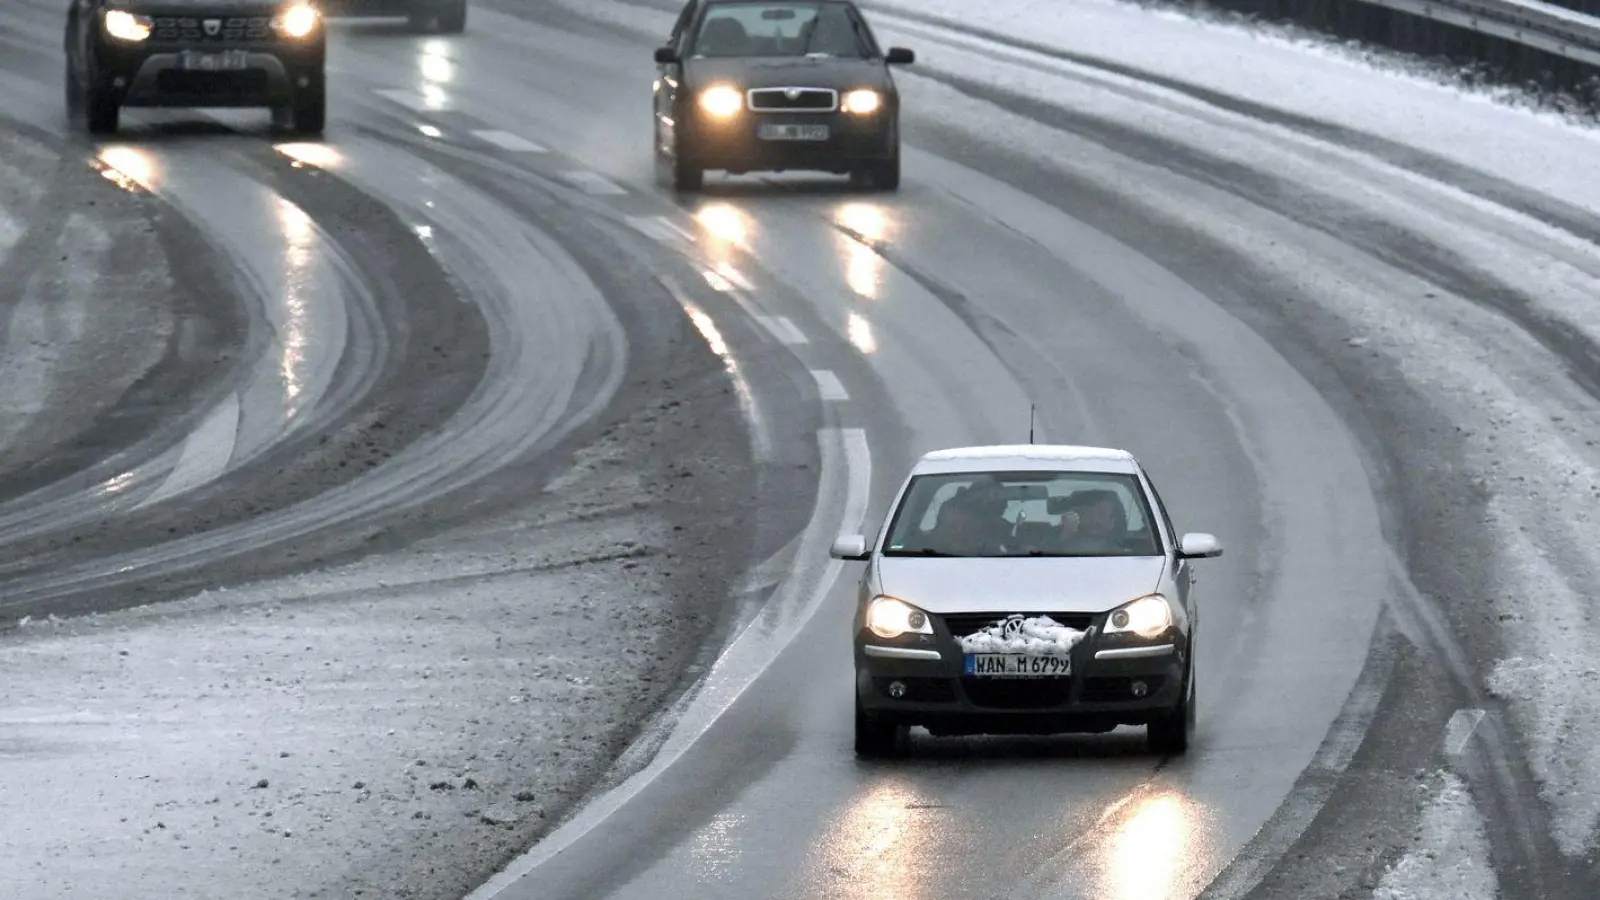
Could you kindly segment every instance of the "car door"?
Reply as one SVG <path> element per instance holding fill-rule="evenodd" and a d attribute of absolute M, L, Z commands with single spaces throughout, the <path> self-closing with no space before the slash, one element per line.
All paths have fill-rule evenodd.
<path fill-rule="evenodd" d="M 674 63 L 657 63 L 654 96 L 654 110 L 658 151 L 667 138 L 664 126 L 667 121 L 675 121 L 675 110 L 678 96 L 682 90 L 682 62 Z M 664 45 L 673 47 L 681 53 L 686 45 L 686 38 L 702 7 L 702 0 L 690 0 L 680 13 Z"/>

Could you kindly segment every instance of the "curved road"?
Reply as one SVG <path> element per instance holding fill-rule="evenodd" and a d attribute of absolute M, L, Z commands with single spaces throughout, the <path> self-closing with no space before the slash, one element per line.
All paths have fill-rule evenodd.
<path fill-rule="evenodd" d="M 128 410 L 102 457 L 36 461 L 0 495 L 6 615 L 105 608 L 253 572 L 305 565 L 406 534 L 421 510 L 468 518 L 596 416 L 684 311 L 726 362 L 744 401 L 763 481 L 753 496 L 764 508 L 748 561 L 771 595 L 683 710 L 657 761 L 579 814 L 481 891 L 479 897 L 1166 897 L 1251 888 L 1325 807 L 1393 825 L 1413 817 L 1412 799 L 1382 787 L 1428 763 L 1446 718 L 1477 697 L 1472 638 L 1451 630 L 1397 550 L 1411 522 L 1396 510 L 1382 423 L 1325 339 L 1339 324 L 1295 320 L 1282 297 L 1429 273 L 1382 254 L 1394 236 L 1371 209 L 1372 228 L 1336 229 L 1326 207 L 1296 201 L 1295 136 L 1234 126 L 1231 112 L 1092 78 L 928 21 L 882 15 L 881 35 L 922 55 L 900 80 L 907 98 L 906 186 L 897 195 L 859 194 L 804 176 L 720 182 L 681 202 L 655 187 L 646 147 L 651 46 L 676 9 L 664 4 L 493 2 L 476 5 L 466 36 L 418 37 L 386 22 L 336 25 L 331 125 L 325 141 L 274 145 L 260 114 L 128 113 L 125 135 L 85 149 L 133 192 L 171 208 L 166 246 L 224 260 L 177 270 L 210 296 L 189 299 L 214 325 L 162 365 L 187 411 Z M 1149 757 L 1138 733 L 1052 739 L 918 741 L 909 760 L 867 766 L 850 755 L 848 620 L 857 570 L 825 559 L 834 532 L 879 523 L 887 497 L 915 456 L 937 446 L 1024 440 L 1033 403 L 1043 440 L 1128 446 L 1149 466 L 1181 529 L 1217 532 L 1229 554 L 1201 568 L 1200 733 L 1183 759 Z M 1563 897 L 1567 878 L 1523 769 L 1499 736 L 1467 774 L 1490 801 L 1497 863 L 1526 873 L 1529 896 Z M 72 141 L 61 118 L 57 4 L 18 0 L 0 33 L 8 88 L 0 112 L 55 144 Z M 1105 110 L 1120 102 L 1260 150 L 1259 172 L 1231 165 L 1225 152 L 1126 125 Z M 1326 841 L 1347 871 L 1305 875 L 1326 896 L 1358 883 L 1384 849 Z M 1399 186 L 1402 180 L 1370 157 L 1329 154 L 1328 178 Z M 1396 624 L 1446 675 L 1397 681 Z"/>

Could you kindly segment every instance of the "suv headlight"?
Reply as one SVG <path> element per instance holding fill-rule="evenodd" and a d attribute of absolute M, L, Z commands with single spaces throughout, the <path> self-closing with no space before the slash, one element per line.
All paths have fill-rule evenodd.
<path fill-rule="evenodd" d="M 869 89 L 859 89 L 849 91 L 842 96 L 841 107 L 846 112 L 858 115 L 866 115 L 877 111 L 883 102 L 881 96 L 877 91 Z"/>
<path fill-rule="evenodd" d="M 1129 633 L 1145 638 L 1156 638 L 1173 625 L 1172 609 L 1165 595 L 1151 594 L 1131 601 L 1113 610 L 1104 629 L 1103 634 Z"/>
<path fill-rule="evenodd" d="M 316 29 L 320 18 L 317 10 L 308 5 L 296 5 L 288 9 L 274 20 L 273 27 L 282 33 L 292 38 L 305 38 Z"/>
<path fill-rule="evenodd" d="M 867 628 L 878 637 L 890 639 L 906 634 L 933 634 L 928 614 L 897 598 L 886 596 L 878 596 L 873 599 L 868 607 L 865 619 Z"/>
<path fill-rule="evenodd" d="M 103 25 L 106 34 L 116 39 L 131 42 L 139 42 L 147 40 L 151 34 L 154 20 L 151 16 L 133 14 L 124 10 L 113 9 L 104 12 Z"/>

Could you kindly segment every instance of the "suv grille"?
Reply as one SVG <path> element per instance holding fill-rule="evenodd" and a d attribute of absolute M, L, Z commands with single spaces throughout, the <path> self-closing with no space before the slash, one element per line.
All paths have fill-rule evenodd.
<path fill-rule="evenodd" d="M 965 613 L 939 616 L 953 637 L 963 637 L 974 633 L 1007 617 L 1008 613 L 984 613 L 970 614 Z M 1089 628 L 1095 617 L 1094 614 L 1046 612 L 1044 613 L 1022 613 L 1029 617 L 1043 615 L 1062 625 L 1081 631 Z"/>
<path fill-rule="evenodd" d="M 830 112 L 838 107 L 838 92 L 832 89 L 818 88 L 764 88 L 748 90 L 747 103 L 752 111 L 785 111 Z M 789 96 L 789 92 L 794 92 L 794 97 Z"/>
<path fill-rule="evenodd" d="M 266 41 L 274 39 L 276 35 L 271 26 L 271 18 L 267 16 L 158 16 L 154 18 L 153 40 L 163 42 L 202 43 L 237 43 L 243 41 Z M 206 33 L 203 23 L 207 19 L 220 20 L 221 26 L 214 35 Z"/>

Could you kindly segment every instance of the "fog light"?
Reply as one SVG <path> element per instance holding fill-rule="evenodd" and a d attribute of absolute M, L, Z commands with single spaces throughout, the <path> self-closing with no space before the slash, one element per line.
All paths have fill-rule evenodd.
<path fill-rule="evenodd" d="M 888 690 L 891 697 L 897 699 L 903 698 L 906 695 L 907 687 L 904 682 L 898 680 L 891 682 Z"/>
<path fill-rule="evenodd" d="M 125 87 L 127 83 L 125 76 L 116 76 L 113 80 L 113 86 L 120 88 Z"/>
<path fill-rule="evenodd" d="M 310 76 L 300 75 L 297 81 L 298 87 L 308 87 L 310 84 Z"/>
<path fill-rule="evenodd" d="M 1130 687 L 1132 695 L 1136 698 L 1142 698 L 1146 696 L 1148 692 L 1148 685 L 1144 682 L 1140 680 L 1136 680 L 1132 682 Z"/>

